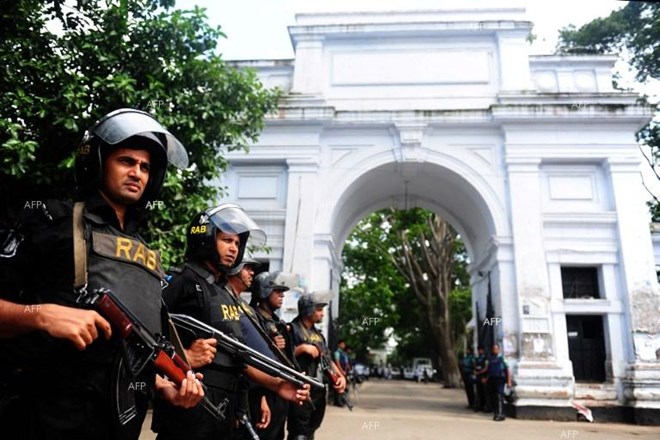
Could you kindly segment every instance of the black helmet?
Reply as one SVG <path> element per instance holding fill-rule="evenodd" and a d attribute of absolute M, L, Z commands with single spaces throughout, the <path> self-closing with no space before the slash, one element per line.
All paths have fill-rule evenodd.
<path fill-rule="evenodd" d="M 165 175 L 167 161 L 182 169 L 188 167 L 188 155 L 182 144 L 151 115 L 143 111 L 125 108 L 113 111 L 100 119 L 90 128 L 86 131 L 76 153 L 75 168 L 75 178 L 79 193 L 83 194 L 97 188 L 102 179 L 103 162 L 109 153 L 116 148 L 122 147 L 131 148 L 145 148 L 151 153 L 151 167 L 149 181 L 140 202 L 141 207 L 155 199 L 160 191 Z"/>
<path fill-rule="evenodd" d="M 326 306 L 328 304 L 327 296 L 332 293 L 328 291 L 318 292 L 306 293 L 301 296 L 298 301 L 298 312 L 299 316 L 304 317 L 310 316 L 314 313 L 315 309 Z"/>
<path fill-rule="evenodd" d="M 217 268 L 225 273 L 241 264 L 249 238 L 252 246 L 260 247 L 266 244 L 266 235 L 259 227 L 243 210 L 240 206 L 230 203 L 226 203 L 206 210 L 194 216 L 193 220 L 187 230 L 187 240 L 186 257 L 190 260 L 200 262 L 211 261 Z M 239 236 L 240 242 L 238 254 L 234 263 L 229 267 L 222 265 L 216 248 L 216 235 L 218 231 Z"/>
<path fill-rule="evenodd" d="M 262 300 L 270 296 L 273 290 L 277 290 L 286 291 L 298 285 L 298 278 L 293 274 L 277 271 L 272 273 L 267 272 L 263 272 L 254 277 L 252 287 L 251 286 L 252 297 L 256 300 Z"/>
<path fill-rule="evenodd" d="M 238 275 L 245 265 L 249 265 L 256 269 L 260 264 L 257 260 L 253 258 L 249 250 L 246 250 L 243 258 L 241 262 L 236 266 L 227 272 L 227 276 L 233 276 Z"/>

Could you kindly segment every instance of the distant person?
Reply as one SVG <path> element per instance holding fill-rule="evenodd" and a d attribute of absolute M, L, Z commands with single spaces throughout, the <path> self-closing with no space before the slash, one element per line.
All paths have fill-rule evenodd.
<path fill-rule="evenodd" d="M 489 393 L 491 397 L 491 403 L 494 413 L 493 421 L 501 421 L 505 420 L 504 407 L 504 388 L 505 384 L 510 388 L 512 385 L 512 379 L 509 367 L 504 357 L 500 352 L 499 344 L 493 344 L 491 351 L 491 355 L 488 360 L 488 365 L 487 380 Z"/>
<path fill-rule="evenodd" d="M 475 360 L 475 366 L 474 370 L 475 376 L 476 399 L 474 409 L 475 412 L 481 411 L 488 412 L 489 408 L 487 397 L 486 388 L 488 365 L 488 359 L 485 354 L 484 347 L 479 345 L 478 350 L 478 354 Z"/>
<path fill-rule="evenodd" d="M 343 340 L 339 340 L 337 347 L 333 353 L 333 360 L 336 365 L 346 378 L 350 377 L 349 376 L 350 368 L 350 362 L 348 354 L 346 351 L 346 342 Z M 333 403 L 335 406 L 342 407 L 345 405 L 343 404 L 340 393 L 334 392 L 334 388 L 331 388 L 332 395 L 333 399 Z"/>
<path fill-rule="evenodd" d="M 466 350 L 464 355 L 460 362 L 462 380 L 464 384 L 466 394 L 468 401 L 468 409 L 475 409 L 475 384 L 476 380 L 475 371 L 475 359 L 472 347 L 468 347 Z"/>

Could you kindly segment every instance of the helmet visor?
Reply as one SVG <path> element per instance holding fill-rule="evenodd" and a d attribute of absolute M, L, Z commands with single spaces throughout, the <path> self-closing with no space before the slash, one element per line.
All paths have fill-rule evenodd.
<path fill-rule="evenodd" d="M 176 138 L 148 113 L 133 109 L 121 109 L 110 113 L 95 126 L 94 133 L 107 144 L 114 145 L 133 136 L 145 133 L 159 133 L 163 135 L 166 140 L 164 147 L 167 153 L 168 160 L 171 164 L 180 169 L 186 168 L 189 164 L 187 152 L 184 147 Z"/>
<path fill-rule="evenodd" d="M 266 243 L 266 235 L 264 231 L 246 214 L 242 208 L 237 205 L 231 204 L 224 204 L 212 209 L 208 211 L 209 219 L 220 231 L 229 234 L 235 234 L 237 235 L 249 232 L 248 246 L 257 247 L 263 247 Z"/>

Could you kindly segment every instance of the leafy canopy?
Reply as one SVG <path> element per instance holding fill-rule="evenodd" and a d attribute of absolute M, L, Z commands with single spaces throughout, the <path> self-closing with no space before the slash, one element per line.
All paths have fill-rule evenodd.
<path fill-rule="evenodd" d="M 622 8 L 613 12 L 607 17 L 593 20 L 578 29 L 572 25 L 559 31 L 558 53 L 629 53 L 627 60 L 635 70 L 637 81 L 644 83 L 656 82 L 660 80 L 660 2 L 629 2 Z M 660 134 L 658 102 L 649 102 L 649 97 L 645 95 L 644 100 L 656 108 L 655 117 L 637 133 L 637 139 L 640 143 L 649 147 L 650 151 L 649 163 L 656 175 L 660 180 Z M 654 201 L 649 202 L 652 220 L 660 222 L 660 201 L 654 197 Z"/>
<path fill-rule="evenodd" d="M 220 29 L 207 24 L 205 11 L 197 7 L 188 11 L 176 10 L 174 0 L 77 0 L 74 4 L 60 0 L 21 0 L 16 2 L 4 2 L 0 16 L 0 123 L 0 216 L 6 223 L 27 200 L 72 196 L 74 189 L 72 171 L 74 151 L 85 129 L 101 116 L 117 108 L 130 107 L 150 112 L 186 146 L 192 165 L 184 172 L 169 172 L 159 199 L 163 202 L 150 211 L 147 239 L 164 254 L 164 263 L 175 262 L 181 257 L 185 242 L 184 229 L 191 217 L 217 199 L 221 191 L 214 183 L 226 167 L 223 151 L 246 148 L 249 143 L 256 140 L 263 127 L 264 116 L 275 108 L 280 93 L 264 89 L 253 71 L 234 69 L 215 53 L 219 39 L 224 36 Z"/>

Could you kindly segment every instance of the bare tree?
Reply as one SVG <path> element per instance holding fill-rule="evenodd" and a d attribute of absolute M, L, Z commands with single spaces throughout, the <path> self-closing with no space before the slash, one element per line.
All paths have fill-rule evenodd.
<path fill-rule="evenodd" d="M 454 354 L 451 326 L 449 299 L 452 288 L 452 275 L 455 263 L 456 243 L 458 234 L 445 220 L 436 215 L 427 218 L 427 227 L 411 234 L 409 230 L 401 229 L 395 231 L 402 245 L 392 248 L 389 253 L 391 259 L 397 269 L 410 285 L 415 296 L 425 310 L 425 318 L 432 331 L 435 345 L 441 361 L 443 379 L 446 387 L 460 387 L 460 374 L 457 360 Z"/>

